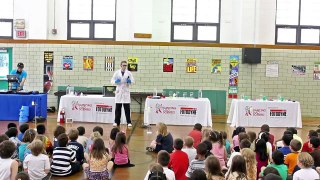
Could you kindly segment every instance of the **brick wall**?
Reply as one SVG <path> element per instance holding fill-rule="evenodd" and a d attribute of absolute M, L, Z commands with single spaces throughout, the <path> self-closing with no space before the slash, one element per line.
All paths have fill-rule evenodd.
<path fill-rule="evenodd" d="M 139 63 L 138 72 L 132 72 L 137 83 L 132 87 L 132 91 L 139 91 L 152 92 L 155 87 L 159 90 L 166 88 L 206 89 L 215 90 L 227 90 L 228 86 L 229 71 L 229 55 L 239 55 L 241 60 L 241 56 L 242 52 L 240 48 L 220 48 L 198 47 L 156 46 L 108 45 L 56 44 L 0 44 L 0 47 L 13 47 L 13 63 L 24 62 L 28 73 L 28 77 L 25 88 L 32 90 L 42 90 L 43 72 L 43 51 L 54 51 L 54 84 L 53 89 L 50 93 L 48 101 L 48 106 L 56 106 L 57 99 L 52 93 L 57 91 L 57 87 L 67 85 L 77 86 L 100 87 L 104 85 L 109 85 L 113 72 L 106 72 L 104 69 L 104 56 L 116 56 L 116 67 L 119 67 L 120 60 L 126 60 L 128 56 L 139 57 Z M 320 81 L 313 81 L 313 63 L 320 60 L 320 51 L 304 50 L 262 49 L 262 63 L 257 65 L 240 64 L 239 79 L 239 95 L 242 94 L 248 95 L 252 99 L 256 98 L 261 94 L 271 97 L 276 97 L 279 93 L 286 98 L 294 99 L 301 102 L 302 114 L 305 116 L 320 116 L 320 112 L 317 107 L 320 105 L 319 88 Z M 265 67 L 268 60 L 279 61 L 279 78 L 269 78 L 265 76 Z M 197 58 L 198 72 L 194 74 L 187 74 L 185 71 L 185 62 L 187 58 Z M 174 57 L 174 72 L 170 73 L 162 73 L 162 58 L 166 57 Z M 74 70 L 70 71 L 62 71 L 62 57 L 67 55 L 74 56 Z M 210 64 L 212 58 L 222 60 L 222 66 L 223 70 L 221 74 L 210 74 Z M 93 71 L 83 71 L 82 56 L 94 56 L 95 62 Z M 297 76 L 292 74 L 291 69 L 291 65 L 307 65 L 307 72 L 305 76 Z M 135 112 L 139 110 L 138 104 L 132 100 L 132 108 Z M 227 98 L 227 114 L 230 106 L 230 100 Z"/>

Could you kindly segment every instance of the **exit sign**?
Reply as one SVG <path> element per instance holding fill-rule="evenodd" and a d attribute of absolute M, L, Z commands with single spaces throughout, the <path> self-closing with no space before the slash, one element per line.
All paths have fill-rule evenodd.
<path fill-rule="evenodd" d="M 26 31 L 24 30 L 16 30 L 16 37 L 19 38 L 26 38 Z"/>

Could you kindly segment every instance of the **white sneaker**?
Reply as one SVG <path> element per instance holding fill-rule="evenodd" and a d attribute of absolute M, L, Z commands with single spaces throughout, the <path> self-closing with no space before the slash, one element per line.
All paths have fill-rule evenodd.
<path fill-rule="evenodd" d="M 132 127 L 132 124 L 130 123 L 129 122 L 128 127 Z"/>
<path fill-rule="evenodd" d="M 113 123 L 113 127 L 116 127 L 117 125 L 117 123 Z"/>

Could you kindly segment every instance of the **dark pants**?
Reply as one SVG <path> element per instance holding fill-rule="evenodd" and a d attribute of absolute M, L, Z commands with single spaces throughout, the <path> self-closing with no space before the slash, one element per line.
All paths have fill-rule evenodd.
<path fill-rule="evenodd" d="M 81 166 L 79 162 L 77 160 L 76 162 L 72 162 L 71 165 L 71 167 L 72 171 L 70 175 L 72 175 L 80 171 L 81 170 Z"/>
<path fill-rule="evenodd" d="M 120 125 L 122 105 L 124 106 L 125 114 L 127 122 L 127 124 L 131 124 L 130 109 L 130 103 L 116 103 L 115 116 L 115 122 L 117 125 L 118 126 Z"/>

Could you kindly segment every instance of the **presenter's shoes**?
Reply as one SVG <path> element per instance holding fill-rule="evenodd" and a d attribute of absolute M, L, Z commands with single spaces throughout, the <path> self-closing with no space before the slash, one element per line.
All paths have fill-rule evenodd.
<path fill-rule="evenodd" d="M 117 123 L 113 123 L 113 127 L 117 127 Z"/>
<path fill-rule="evenodd" d="M 128 127 L 132 127 L 132 124 L 130 123 L 129 122 Z"/>

